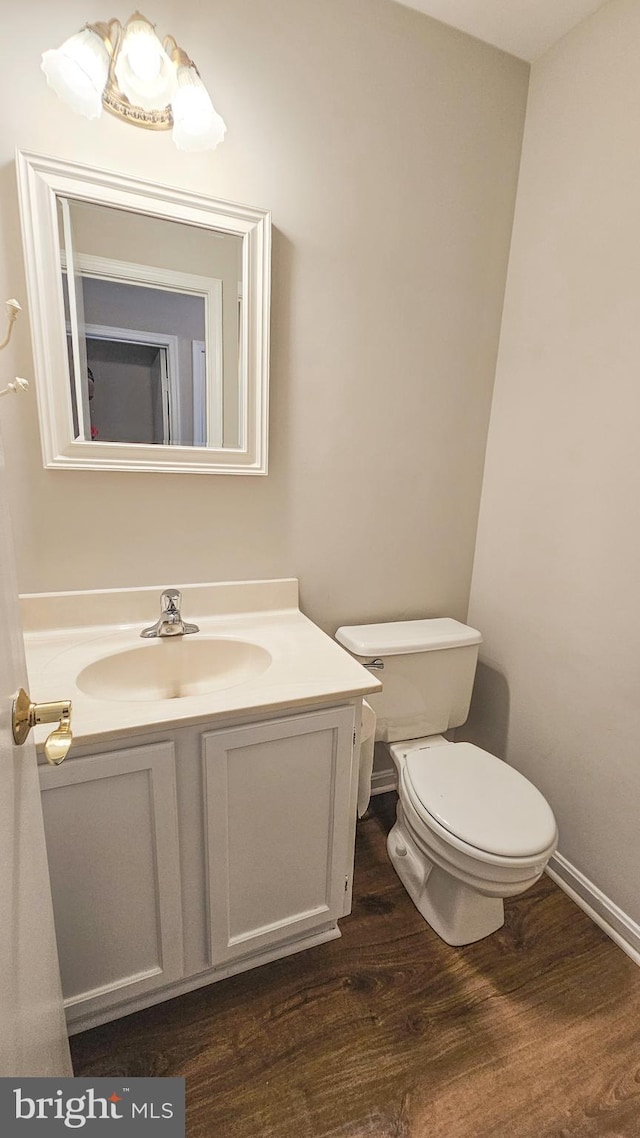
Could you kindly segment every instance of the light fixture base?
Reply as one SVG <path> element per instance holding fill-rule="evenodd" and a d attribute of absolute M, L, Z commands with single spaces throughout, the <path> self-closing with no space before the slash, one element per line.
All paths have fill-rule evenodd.
<path fill-rule="evenodd" d="M 170 106 L 164 108 L 148 111 L 138 106 L 133 106 L 112 80 L 109 80 L 102 96 L 102 104 L 107 111 L 131 124 L 146 129 L 159 131 L 172 129 L 173 119 Z"/>

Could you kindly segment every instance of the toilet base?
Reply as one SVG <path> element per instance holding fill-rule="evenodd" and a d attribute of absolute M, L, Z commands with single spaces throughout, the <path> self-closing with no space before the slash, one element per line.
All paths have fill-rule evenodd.
<path fill-rule="evenodd" d="M 392 865 L 414 904 L 431 928 L 450 946 L 460 946 L 472 943 L 494 933 L 504 924 L 504 907 L 502 898 L 484 896 L 475 889 L 458 880 L 445 870 L 433 864 L 415 844 L 403 822 L 402 807 L 398 805 L 398 819 L 388 835 L 387 848 Z"/>

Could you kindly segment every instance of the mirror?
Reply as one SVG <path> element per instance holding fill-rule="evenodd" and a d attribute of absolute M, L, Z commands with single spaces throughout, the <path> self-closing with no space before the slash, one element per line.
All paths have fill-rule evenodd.
<path fill-rule="evenodd" d="M 268 355 L 270 275 L 270 216 L 268 212 L 19 151 L 17 164 L 44 465 L 53 468 L 266 474 L 267 468 Z"/>

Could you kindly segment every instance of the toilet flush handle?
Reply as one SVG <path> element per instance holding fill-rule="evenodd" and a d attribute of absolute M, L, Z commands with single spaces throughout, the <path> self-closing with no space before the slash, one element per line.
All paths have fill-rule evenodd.
<path fill-rule="evenodd" d="M 385 665 L 383 659 L 376 658 L 369 662 L 364 665 L 367 669 L 374 670 L 383 670 Z"/>

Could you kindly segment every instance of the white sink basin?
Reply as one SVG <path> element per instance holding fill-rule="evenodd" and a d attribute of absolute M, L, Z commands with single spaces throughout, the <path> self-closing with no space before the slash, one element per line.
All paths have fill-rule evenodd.
<path fill-rule="evenodd" d="M 156 730 L 162 725 L 178 727 L 203 722 L 226 725 L 239 719 L 258 719 L 317 704 L 335 705 L 380 690 L 380 682 L 299 611 L 297 581 L 290 579 L 271 581 L 202 583 L 182 586 L 183 613 L 201 627 L 198 634 L 162 639 L 140 639 L 140 633 L 156 615 L 162 586 L 31 595 L 22 599 L 31 698 L 36 702 L 68 698 L 73 702 L 72 721 L 76 745 Z M 51 729 L 45 724 L 35 727 L 35 740 L 40 747 Z"/>
<path fill-rule="evenodd" d="M 264 672 L 273 660 L 268 650 L 250 642 L 216 637 L 185 636 L 170 638 L 159 638 L 134 648 L 118 652 L 95 661 L 81 671 L 75 680 L 79 689 L 93 698 L 116 701 L 145 701 L 172 700 L 205 694 L 238 685 Z"/>

